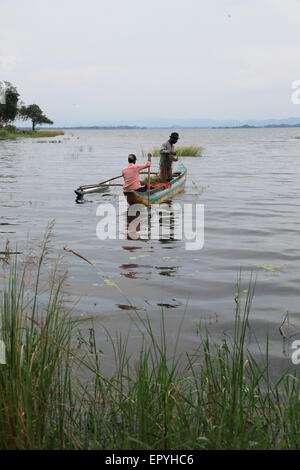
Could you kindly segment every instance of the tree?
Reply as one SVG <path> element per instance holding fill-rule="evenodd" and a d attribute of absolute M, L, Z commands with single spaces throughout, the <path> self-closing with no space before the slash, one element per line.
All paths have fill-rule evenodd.
<path fill-rule="evenodd" d="M 32 129 L 34 132 L 36 124 L 53 124 L 53 122 L 49 118 L 45 116 L 39 106 L 35 104 L 32 104 L 28 106 L 22 106 L 19 110 L 19 116 L 24 120 L 30 119 L 32 122 Z"/>
<path fill-rule="evenodd" d="M 0 127 L 9 122 L 14 121 L 17 115 L 18 111 L 18 106 L 19 94 L 16 88 L 9 82 L 5 81 L 5 103 L 0 105 Z"/>

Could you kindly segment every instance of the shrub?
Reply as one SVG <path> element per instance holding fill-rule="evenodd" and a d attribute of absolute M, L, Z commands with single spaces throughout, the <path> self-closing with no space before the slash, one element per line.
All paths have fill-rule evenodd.
<path fill-rule="evenodd" d="M 18 129 L 13 125 L 6 125 L 4 129 L 8 132 L 11 133 L 17 133 L 18 131 Z"/>
<path fill-rule="evenodd" d="M 6 129 L 0 129 L 0 138 L 4 138 L 8 137 L 8 133 L 9 134 Z"/>

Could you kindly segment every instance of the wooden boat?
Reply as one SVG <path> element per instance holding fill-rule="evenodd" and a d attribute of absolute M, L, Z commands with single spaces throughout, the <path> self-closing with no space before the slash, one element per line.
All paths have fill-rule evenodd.
<path fill-rule="evenodd" d="M 158 204 L 173 197 L 176 194 L 184 190 L 185 183 L 187 174 L 187 170 L 185 166 L 180 166 L 177 171 L 173 174 L 173 178 L 170 182 L 170 186 L 166 187 L 162 185 L 154 188 L 150 190 L 149 203 L 148 200 L 148 191 L 143 192 L 135 191 L 124 191 L 124 195 L 127 199 L 128 204 L 132 205 L 133 204 L 138 203 L 146 205 Z"/>

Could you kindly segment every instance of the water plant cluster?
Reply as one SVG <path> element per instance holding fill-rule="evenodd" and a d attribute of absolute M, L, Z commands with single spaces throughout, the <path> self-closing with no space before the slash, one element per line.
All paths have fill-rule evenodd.
<path fill-rule="evenodd" d="M 202 153 L 204 149 L 203 147 L 194 145 L 190 145 L 192 146 L 179 146 L 175 148 L 176 154 L 177 156 L 186 157 L 198 157 L 202 156 Z M 159 157 L 160 155 L 160 148 L 158 147 L 154 147 L 151 152 L 154 157 Z"/>
<path fill-rule="evenodd" d="M 251 282 L 245 295 L 238 281 L 234 307 L 235 326 L 233 335 L 216 344 L 200 325 L 198 330 L 199 348 L 192 354 L 179 355 L 177 349 L 184 317 L 178 329 L 175 345 L 171 351 L 168 346 L 165 317 L 162 311 L 160 334 L 155 334 L 149 317 L 136 311 L 131 320 L 140 331 L 141 343 L 139 354 L 133 358 L 128 351 L 129 335 L 120 334 L 115 338 L 107 331 L 114 353 L 114 370 L 108 375 L 103 372 L 104 358 L 101 352 L 101 344 L 96 344 L 94 328 L 90 328 L 88 338 L 84 332 L 83 323 L 64 306 L 62 290 L 65 278 L 57 262 L 53 267 L 49 282 L 45 285 L 43 272 L 49 241 L 49 232 L 43 241 L 39 256 L 34 264 L 9 253 L 8 246 L 2 257 L 3 273 L 0 279 L 0 338 L 5 347 L 5 359 L 2 352 L 0 370 L 0 449 L 237 449 L 300 449 L 300 391 L 298 378 L 287 371 L 275 382 L 270 379 L 268 341 L 259 361 L 248 351 L 246 337 L 251 325 L 249 316 L 256 283 Z"/>

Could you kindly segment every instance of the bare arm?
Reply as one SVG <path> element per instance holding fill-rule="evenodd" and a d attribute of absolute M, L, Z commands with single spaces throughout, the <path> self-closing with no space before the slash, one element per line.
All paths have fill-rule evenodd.
<path fill-rule="evenodd" d="M 144 164 L 139 164 L 135 166 L 137 167 L 139 171 L 146 168 L 151 166 L 151 160 L 152 154 L 150 153 L 148 153 L 148 161 Z"/>

